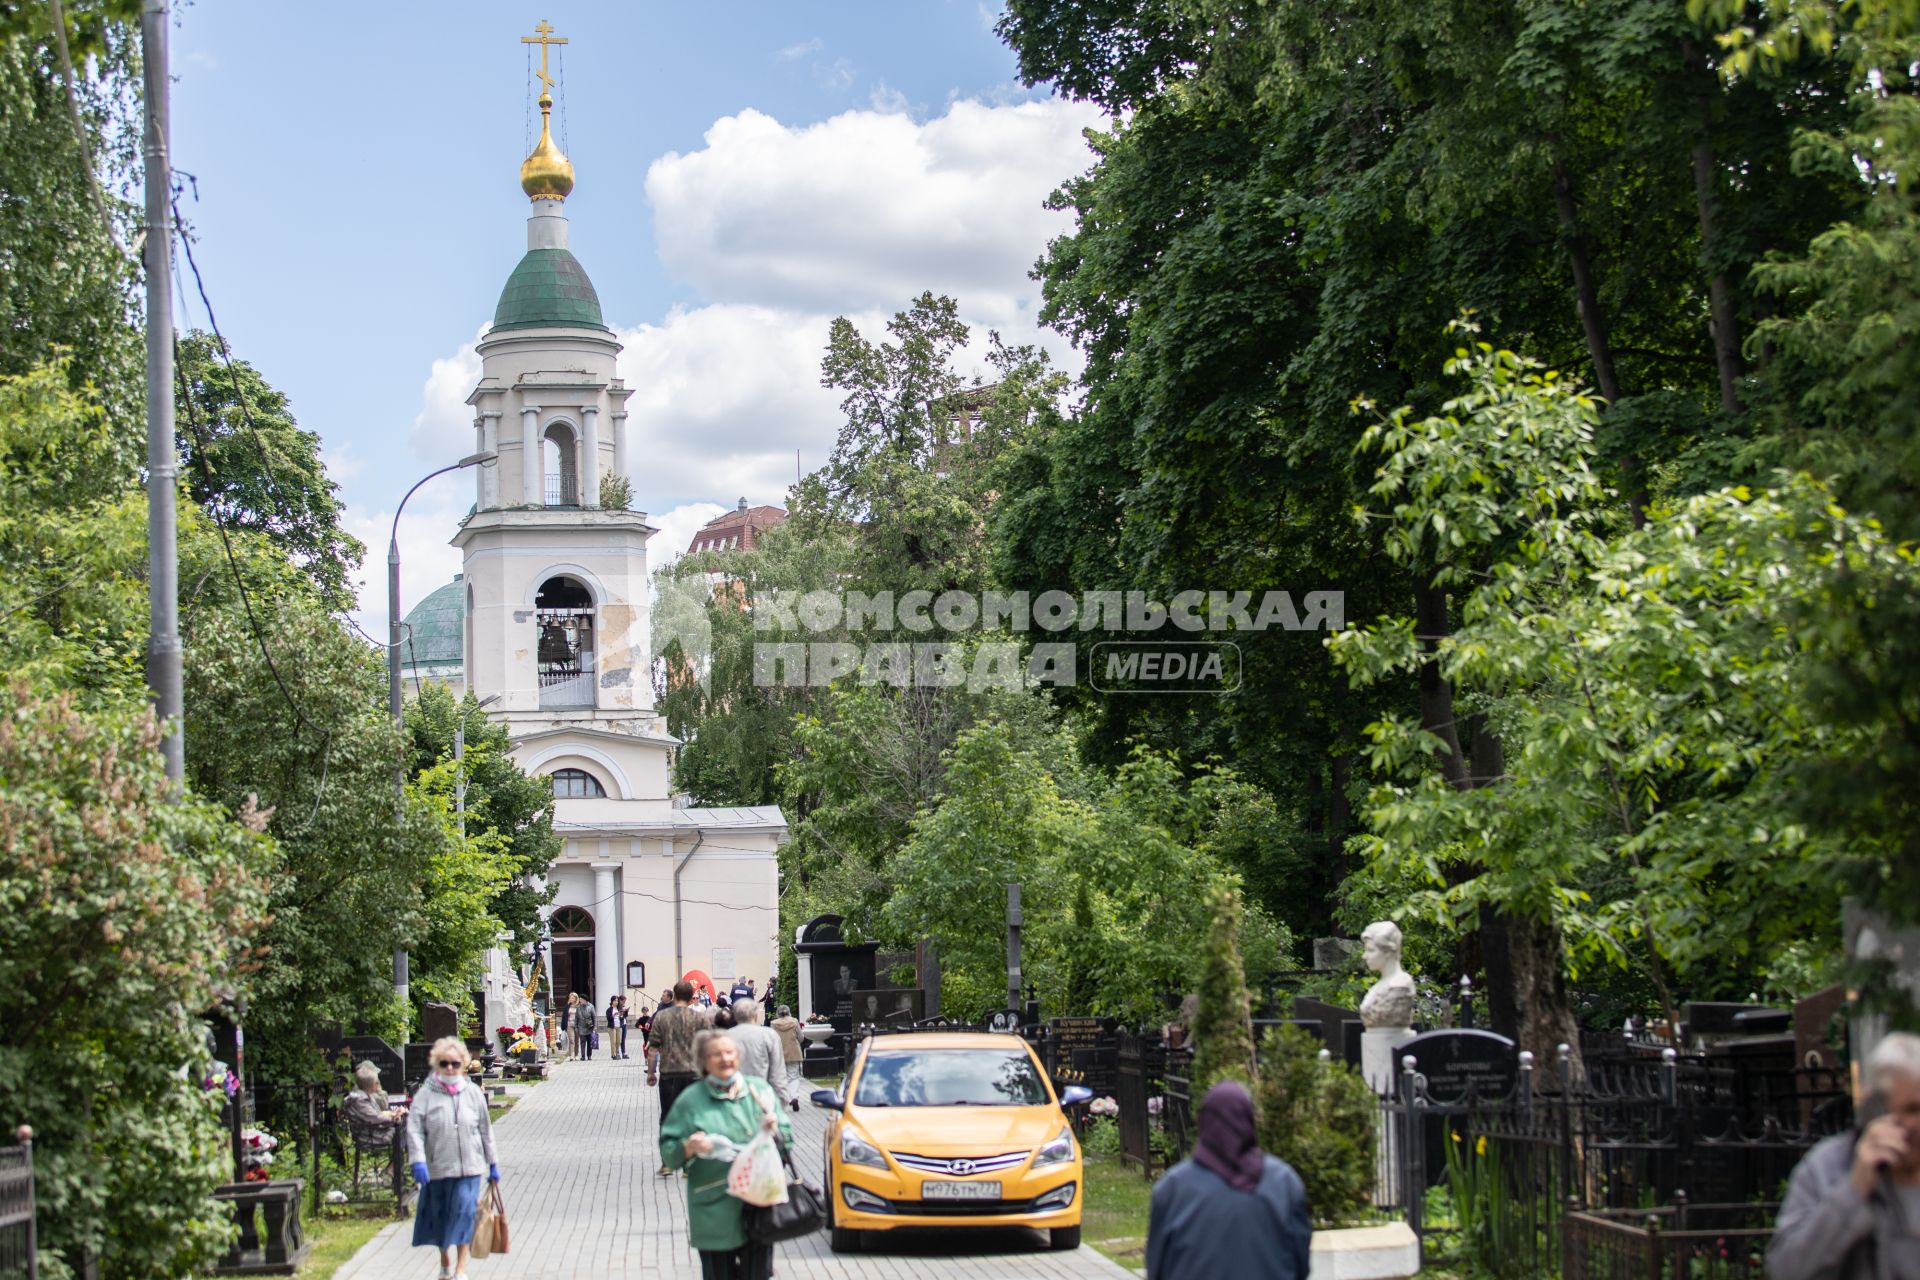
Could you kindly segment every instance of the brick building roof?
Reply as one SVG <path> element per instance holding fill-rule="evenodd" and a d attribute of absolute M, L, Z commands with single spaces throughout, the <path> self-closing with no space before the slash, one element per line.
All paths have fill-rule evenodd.
<path fill-rule="evenodd" d="M 782 508 L 767 505 L 749 506 L 742 496 L 737 508 L 710 521 L 695 533 L 687 550 L 689 554 L 705 551 L 750 550 L 756 546 L 761 532 L 784 523 L 788 513 Z"/>

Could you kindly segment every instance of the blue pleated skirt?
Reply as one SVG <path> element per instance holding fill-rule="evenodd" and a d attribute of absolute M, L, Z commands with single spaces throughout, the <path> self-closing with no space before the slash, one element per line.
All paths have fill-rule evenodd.
<path fill-rule="evenodd" d="M 452 1247 L 470 1244 L 475 1224 L 481 1177 L 475 1176 L 430 1180 L 420 1193 L 416 1205 L 412 1242 L 414 1246 Z"/>

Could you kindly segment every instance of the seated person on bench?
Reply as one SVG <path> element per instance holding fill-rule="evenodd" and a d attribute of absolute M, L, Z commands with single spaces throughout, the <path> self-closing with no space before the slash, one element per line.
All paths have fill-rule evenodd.
<path fill-rule="evenodd" d="M 389 1096 L 381 1087 L 378 1069 L 372 1061 L 362 1061 L 355 1070 L 356 1085 L 343 1100 L 341 1109 L 355 1135 L 356 1143 L 366 1147 L 386 1146 L 407 1116 L 404 1108 L 390 1105 Z"/>

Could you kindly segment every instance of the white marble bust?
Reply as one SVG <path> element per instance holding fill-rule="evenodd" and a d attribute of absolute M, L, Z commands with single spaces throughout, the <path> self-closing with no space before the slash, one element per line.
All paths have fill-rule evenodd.
<path fill-rule="evenodd" d="M 1381 921 L 1369 925 L 1361 935 L 1366 967 L 1382 976 L 1367 992 L 1360 1003 L 1359 1012 L 1362 1023 L 1368 1029 L 1392 1030 L 1410 1028 L 1414 1006 L 1415 982 L 1401 967 L 1402 932 L 1393 922 Z"/>

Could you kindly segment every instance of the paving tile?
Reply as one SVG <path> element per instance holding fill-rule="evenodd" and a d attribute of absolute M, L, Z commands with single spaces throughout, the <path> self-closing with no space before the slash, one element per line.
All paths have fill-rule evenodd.
<path fill-rule="evenodd" d="M 698 1260 L 687 1244 L 683 1181 L 657 1177 L 658 1092 L 646 1086 L 640 1061 L 603 1059 L 558 1064 L 547 1082 L 529 1090 L 495 1128 L 513 1242 L 512 1253 L 472 1263 L 473 1280 L 696 1280 Z M 784 1280 L 1071 1280 L 1134 1275 L 1085 1246 L 1067 1254 L 1049 1252 L 1039 1232 L 1016 1229 L 1004 1231 L 934 1231 L 889 1237 L 876 1251 L 840 1257 L 829 1250 L 825 1232 L 778 1247 L 776 1273 Z M 437 1274 L 436 1251 L 410 1248 L 410 1220 L 385 1228 L 335 1273 L 335 1280 L 417 1280 Z M 809 1179 L 819 1180 L 825 1113 L 805 1103 L 795 1116 L 796 1162 Z"/>

